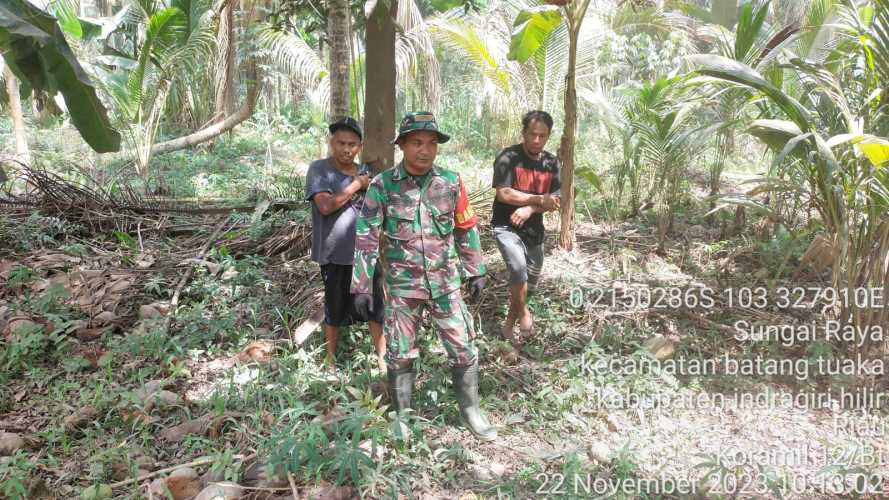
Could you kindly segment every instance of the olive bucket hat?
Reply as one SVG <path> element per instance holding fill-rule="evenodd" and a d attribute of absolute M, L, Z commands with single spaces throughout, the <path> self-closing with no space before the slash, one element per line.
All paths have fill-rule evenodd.
<path fill-rule="evenodd" d="M 450 136 L 444 133 L 439 130 L 434 115 L 430 112 L 421 111 L 409 113 L 405 115 L 400 124 L 397 137 L 391 142 L 394 144 L 401 138 L 413 132 L 426 130 L 436 132 L 438 139 L 438 143 L 445 143 L 450 140 Z"/>

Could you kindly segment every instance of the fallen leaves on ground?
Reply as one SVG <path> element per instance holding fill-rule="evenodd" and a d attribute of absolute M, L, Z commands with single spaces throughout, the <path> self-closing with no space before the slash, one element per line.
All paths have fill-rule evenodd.
<path fill-rule="evenodd" d="M 73 433 L 85 427 L 96 419 L 99 413 L 94 407 L 87 405 L 77 410 L 72 414 L 63 419 L 63 427 L 67 433 Z"/>
<path fill-rule="evenodd" d="M 258 340 L 251 343 L 244 347 L 238 355 L 238 360 L 242 363 L 247 363 L 252 361 L 262 363 L 266 363 L 270 361 L 275 350 L 275 346 L 274 343 L 266 340 Z"/>
<path fill-rule="evenodd" d="M 26 444 L 24 439 L 19 435 L 15 433 L 5 432 L 0 432 L 0 456 L 8 456 L 13 454 L 18 450 L 24 448 Z"/>

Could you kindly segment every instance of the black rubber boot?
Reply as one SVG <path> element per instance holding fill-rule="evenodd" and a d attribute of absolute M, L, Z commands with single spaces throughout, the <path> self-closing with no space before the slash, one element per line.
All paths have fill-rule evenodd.
<path fill-rule="evenodd" d="M 461 415 L 468 429 L 481 440 L 490 441 L 497 438 L 497 431 L 487 420 L 480 410 L 480 401 L 478 393 L 479 381 L 478 361 L 473 364 L 463 367 L 451 367 L 452 379 Z"/>
<path fill-rule="evenodd" d="M 390 364 L 387 370 L 389 393 L 396 411 L 400 412 L 406 409 L 413 409 L 412 396 L 416 374 L 412 363 L 405 366 L 397 367 Z"/>

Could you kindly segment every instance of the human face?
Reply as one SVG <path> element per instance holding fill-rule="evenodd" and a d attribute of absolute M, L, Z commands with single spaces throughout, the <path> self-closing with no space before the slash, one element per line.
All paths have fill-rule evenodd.
<path fill-rule="evenodd" d="M 424 174 L 430 170 L 437 155 L 438 137 L 436 133 L 429 131 L 415 131 L 401 138 L 398 143 L 403 153 L 405 166 L 409 173 L 413 175 L 420 175 Z"/>
<path fill-rule="evenodd" d="M 355 158 L 362 148 L 362 142 L 358 135 L 351 131 L 346 129 L 339 129 L 333 135 L 330 140 L 330 145 L 334 160 L 339 168 L 346 169 L 350 169 Z"/>
<path fill-rule="evenodd" d="M 550 136 L 550 131 L 544 122 L 537 120 L 532 120 L 527 127 L 522 133 L 523 143 L 523 147 L 528 154 L 536 159 L 543 151 L 546 144 Z"/>

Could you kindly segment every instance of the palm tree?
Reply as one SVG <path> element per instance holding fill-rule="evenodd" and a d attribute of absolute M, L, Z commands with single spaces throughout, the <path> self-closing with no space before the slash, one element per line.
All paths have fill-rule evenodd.
<path fill-rule="evenodd" d="M 778 29 L 767 26 L 765 22 L 771 4 L 767 2 L 757 6 L 752 2 L 744 5 L 740 10 L 735 31 L 730 32 L 721 26 L 708 26 L 700 30 L 702 35 L 714 41 L 715 52 L 721 56 L 745 63 L 761 73 L 765 73 L 773 67 L 777 56 L 783 49 L 795 40 L 798 27 L 790 26 Z M 748 89 L 718 85 L 708 90 L 715 104 L 716 119 L 721 123 L 732 124 L 739 120 L 741 111 L 751 95 Z M 720 190 L 722 174 L 727 160 L 735 154 L 736 130 L 733 126 L 722 127 L 717 137 L 715 156 L 710 166 L 709 188 L 711 211 L 715 208 L 715 198 Z"/>
<path fill-rule="evenodd" d="M 889 158 L 889 126 L 886 119 L 888 106 L 882 98 L 889 88 L 889 0 L 873 0 L 866 6 L 847 1 L 838 12 L 837 32 L 822 62 L 793 58 L 786 61 L 788 78 L 803 89 L 798 101 L 748 65 L 721 56 L 709 55 L 691 56 L 701 74 L 753 90 L 769 104 L 759 110 L 771 119 L 754 121 L 749 131 L 776 152 L 770 173 L 753 192 L 789 193 L 810 202 L 819 215 L 819 221 L 833 254 L 833 287 L 838 290 L 884 287 L 889 277 L 885 262 L 889 249 L 889 178 L 885 167 Z M 844 303 L 839 313 L 841 319 L 858 325 L 887 324 L 889 312 Z M 770 208 L 748 198 L 733 201 L 752 206 L 764 212 L 773 212 Z M 800 184 L 786 179 L 802 179 Z"/>
<path fill-rule="evenodd" d="M 619 139 L 623 158 L 612 168 L 613 190 L 616 194 L 614 201 L 619 205 L 625 192 L 629 187 L 631 215 L 636 215 L 640 207 L 640 197 L 652 203 L 657 212 L 658 219 L 659 251 L 663 251 L 667 234 L 671 231 L 674 215 L 685 190 L 683 184 L 692 161 L 703 149 L 711 132 L 721 129 L 726 124 L 702 125 L 695 122 L 695 113 L 701 108 L 693 93 L 694 87 L 683 77 L 671 77 L 641 83 L 632 82 L 611 90 L 610 95 L 604 93 L 584 91 L 583 98 L 592 104 L 597 116 Z M 600 182 L 594 177 L 594 185 Z"/>
<path fill-rule="evenodd" d="M 229 0 L 225 5 L 220 14 L 216 44 L 218 51 L 216 70 L 218 77 L 213 83 L 215 87 L 214 119 L 219 120 L 232 114 L 234 110 L 234 98 L 236 90 L 236 59 L 237 45 L 235 37 L 235 26 L 233 1 Z"/>
<path fill-rule="evenodd" d="M 515 112 L 541 100 L 536 70 L 532 64 L 522 64 L 508 59 L 510 28 L 509 23 L 512 16 L 500 9 L 481 14 L 467 15 L 453 11 L 431 19 L 428 24 L 433 37 L 447 54 L 453 54 L 462 62 L 468 65 L 471 71 L 464 73 L 464 79 L 457 88 L 462 89 L 472 89 L 465 96 L 472 100 L 463 105 L 475 109 L 475 117 L 485 116 L 487 148 L 493 143 L 490 133 L 493 128 L 498 133 L 497 142 L 502 143 L 515 137 L 517 129 Z"/>
<path fill-rule="evenodd" d="M 561 164 L 561 190 L 562 194 L 561 215 L 560 246 L 567 250 L 572 250 L 575 241 L 574 228 L 575 205 L 574 200 L 574 154 L 576 138 L 577 118 L 576 108 L 577 104 L 576 78 L 578 43 L 581 28 L 591 0 L 577 0 L 562 7 L 568 35 L 568 55 L 565 79 L 564 106 L 564 127 L 558 152 Z M 541 22 L 550 27 L 549 32 L 555 29 L 559 23 L 554 24 L 550 9 L 527 14 L 528 19 L 523 21 L 523 13 L 517 18 L 516 24 L 526 23 L 526 27 Z M 524 56 L 520 51 L 510 52 L 514 57 L 520 60 L 533 54 L 536 48 Z"/>
<path fill-rule="evenodd" d="M 195 100 L 192 87 L 208 89 L 209 85 L 196 85 L 196 82 L 205 82 L 197 68 L 202 67 L 201 63 L 212 60 L 215 48 L 215 25 L 209 3 L 204 0 L 173 0 L 168 8 L 151 1 L 145 0 L 130 3 L 130 14 L 136 38 L 140 43 L 132 47 L 133 57 L 125 56 L 125 46 L 116 47 L 117 57 L 94 66 L 94 70 L 117 105 L 119 121 L 135 151 L 137 173 L 144 177 L 148 172 L 148 165 L 152 156 L 158 152 L 154 142 L 171 96 L 178 105 L 173 108 L 177 110 L 188 109 L 183 103 Z"/>
<path fill-rule="evenodd" d="M 395 119 L 396 105 L 396 83 L 397 79 L 396 48 L 397 39 L 394 18 L 398 10 L 398 0 L 369 1 L 365 11 L 368 22 L 366 31 L 367 67 L 373 69 L 366 72 L 365 89 L 365 119 L 364 123 L 367 134 L 361 160 L 371 165 L 377 173 L 394 166 L 394 150 L 390 141 L 395 138 L 393 124 Z"/>
<path fill-rule="evenodd" d="M 391 87 L 404 93 L 415 87 L 422 87 L 419 105 L 434 111 L 438 107 L 439 81 L 438 66 L 428 26 L 413 1 L 405 0 L 396 4 L 395 21 L 402 30 L 398 34 L 392 55 L 397 82 L 393 81 Z M 257 44 L 267 53 L 272 65 L 296 80 L 295 84 L 307 90 L 313 101 L 328 116 L 336 114 L 331 107 L 333 87 L 332 75 L 317 48 L 311 45 L 306 34 L 293 30 L 283 29 L 270 23 L 261 23 L 257 30 Z M 345 108 L 340 110 L 344 115 L 357 111 L 350 108 L 349 88 L 361 86 L 365 74 L 369 78 L 378 76 L 377 58 L 382 56 L 362 44 L 358 33 L 353 33 L 351 38 L 347 35 L 344 40 L 346 66 L 344 73 L 347 82 L 339 91 L 345 95 L 336 99 L 345 103 Z M 380 29 L 379 21 L 385 20 L 385 16 L 374 14 L 367 24 L 367 30 L 372 33 Z M 390 117 L 385 127 L 391 128 L 394 121 L 394 106 Z M 357 47 L 349 58 L 349 44 Z M 354 80 L 353 85 L 349 85 L 349 79 Z"/>

